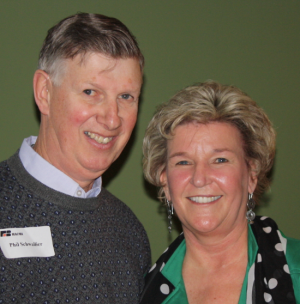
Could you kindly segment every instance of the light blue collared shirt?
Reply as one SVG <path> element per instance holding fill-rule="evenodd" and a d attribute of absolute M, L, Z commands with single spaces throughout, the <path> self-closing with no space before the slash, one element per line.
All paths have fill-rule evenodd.
<path fill-rule="evenodd" d="M 68 195 L 75 197 L 85 198 L 89 198 L 96 197 L 101 191 L 102 181 L 101 176 L 95 180 L 93 184 L 92 189 L 86 192 L 73 180 L 68 176 L 52 165 L 43 158 L 37 153 L 36 153 L 32 147 L 36 143 L 37 137 L 35 136 L 31 136 L 24 139 L 19 152 L 19 156 L 23 165 L 29 174 L 42 183 L 50 188 Z"/>

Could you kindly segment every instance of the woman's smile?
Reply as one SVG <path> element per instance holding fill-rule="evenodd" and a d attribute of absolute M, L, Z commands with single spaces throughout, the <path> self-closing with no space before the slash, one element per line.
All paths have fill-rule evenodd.
<path fill-rule="evenodd" d="M 188 197 L 188 199 L 196 203 L 201 204 L 205 204 L 217 201 L 217 200 L 223 196 L 220 195 L 218 196 L 198 196 Z"/>

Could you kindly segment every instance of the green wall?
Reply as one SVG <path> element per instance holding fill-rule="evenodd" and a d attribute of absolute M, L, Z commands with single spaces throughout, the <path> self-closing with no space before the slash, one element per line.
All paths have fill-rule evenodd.
<path fill-rule="evenodd" d="M 137 37 L 146 58 L 145 78 L 138 122 L 130 144 L 123 155 L 103 177 L 108 189 L 130 206 L 144 225 L 149 236 L 155 260 L 179 231 L 175 231 L 168 236 L 165 211 L 155 198 L 155 190 L 143 181 L 141 162 L 142 155 L 141 147 L 144 131 L 157 105 L 171 97 L 176 91 L 190 84 L 211 79 L 227 84 L 233 84 L 245 91 L 263 107 L 273 122 L 278 134 L 277 152 L 272 189 L 265 198 L 258 212 L 275 218 L 283 231 L 288 235 L 300 238 L 300 225 L 298 219 L 300 215 L 300 166 L 299 121 L 300 107 L 299 103 L 300 57 L 300 1 L 283 1 L 267 0 L 259 1 L 217 0 L 213 1 L 127 0 L 94 1 L 90 0 L 0 0 L 0 138 L 1 142 L 0 159 L 5 159 L 17 150 L 24 137 L 38 134 L 38 116 L 33 102 L 32 77 L 36 67 L 39 50 L 48 29 L 62 18 L 80 11 L 100 13 L 116 17 L 123 21 Z"/>

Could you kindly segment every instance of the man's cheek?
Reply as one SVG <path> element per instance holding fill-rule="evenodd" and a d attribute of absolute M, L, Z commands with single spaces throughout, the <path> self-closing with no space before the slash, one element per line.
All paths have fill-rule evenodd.
<path fill-rule="evenodd" d="M 89 115 L 87 111 L 73 111 L 70 117 L 70 120 L 73 125 L 78 125 L 78 126 L 82 124 L 86 121 L 87 121 L 89 117 L 88 115 Z"/>

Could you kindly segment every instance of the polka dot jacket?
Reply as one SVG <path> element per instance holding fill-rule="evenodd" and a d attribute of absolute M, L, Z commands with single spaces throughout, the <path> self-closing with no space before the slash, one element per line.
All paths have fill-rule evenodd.
<path fill-rule="evenodd" d="M 137 303 L 144 284 L 144 274 L 149 268 L 151 259 L 149 243 L 146 233 L 137 218 L 127 206 L 103 188 L 98 198 L 81 199 L 69 196 L 53 190 L 45 186 L 26 173 L 17 153 L 7 161 L 0 163 L 0 229 L 45 226 L 49 226 L 51 230 L 55 256 L 51 257 L 39 257 L 7 259 L 0 250 L 0 303 L 103 303 Z"/>
<path fill-rule="evenodd" d="M 275 222 L 269 218 L 257 216 L 253 224 L 248 226 L 248 265 L 239 301 L 239 304 L 260 304 L 264 303 L 275 304 L 300 303 L 300 241 L 286 237 L 279 231 Z M 188 304 L 184 283 L 182 277 L 182 266 L 186 250 L 184 235 L 182 233 L 165 251 L 149 271 L 146 277 L 145 287 L 142 295 L 141 304 Z"/>

